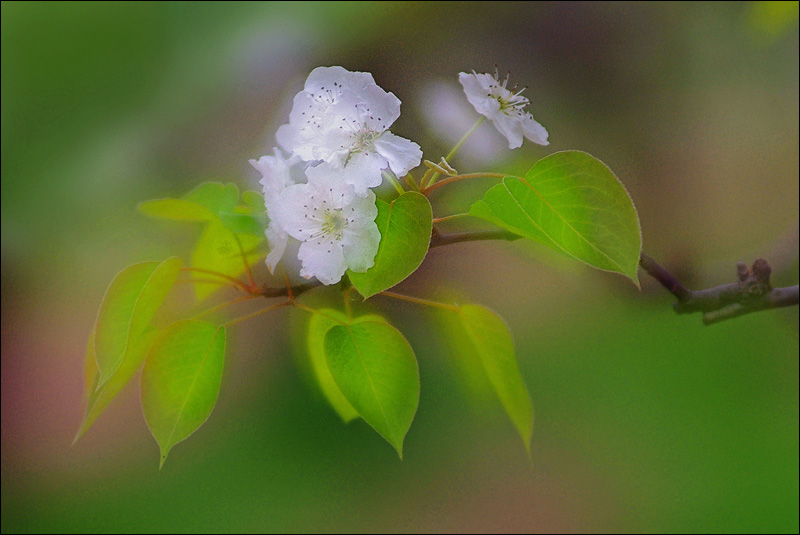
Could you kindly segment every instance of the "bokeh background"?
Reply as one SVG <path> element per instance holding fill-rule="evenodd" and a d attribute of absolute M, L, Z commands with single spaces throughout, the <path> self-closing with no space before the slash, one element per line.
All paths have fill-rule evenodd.
<path fill-rule="evenodd" d="M 192 231 L 160 225 L 137 214 L 135 205 L 145 199 L 181 195 L 203 180 L 233 181 L 243 189 L 258 189 L 257 175 L 246 162 L 272 150 L 275 128 L 287 120 L 290 100 L 312 68 L 329 64 L 373 73 L 377 83 L 403 100 L 403 115 L 391 130 L 419 142 L 431 160 L 443 154 L 476 117 L 465 105 L 455 76 L 461 71 L 511 70 L 513 83 L 527 86 L 534 116 L 550 131 L 550 147 L 528 144 L 510 153 L 487 124 L 453 162 L 458 169 L 524 171 L 537 159 L 556 150 L 582 149 L 605 161 L 626 185 L 640 212 L 645 250 L 695 288 L 733 281 L 736 261 L 765 257 L 774 264 L 776 286 L 798 283 L 798 3 L 171 3 L 2 3 L 2 532 L 211 531 L 798 532 L 798 317 L 796 308 L 755 314 L 706 328 L 698 317 L 676 316 L 669 295 L 644 275 L 642 293 L 621 277 L 589 269 L 532 243 L 472 243 L 436 250 L 400 291 L 419 296 L 453 296 L 492 307 L 508 321 L 536 411 L 532 466 L 498 403 L 466 387 L 440 318 L 409 304 L 376 299 L 376 305 L 405 333 L 418 355 L 422 384 L 420 409 L 406 440 L 404 461 L 362 421 L 344 426 L 307 381 L 292 351 L 286 310 L 233 328 L 220 399 L 207 424 L 177 448 L 159 473 L 157 448 L 141 416 L 137 384 L 129 386 L 78 444 L 69 446 L 82 416 L 82 358 L 103 292 L 115 273 L 131 263 L 187 253 Z M 434 194 L 436 216 L 461 211 L 488 184 L 475 182 Z"/>

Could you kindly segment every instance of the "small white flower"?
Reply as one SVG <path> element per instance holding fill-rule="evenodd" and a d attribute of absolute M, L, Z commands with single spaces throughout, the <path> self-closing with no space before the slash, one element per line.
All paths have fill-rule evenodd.
<path fill-rule="evenodd" d="M 318 67 L 311 72 L 302 91 L 295 96 L 289 124 L 280 127 L 277 133 L 278 142 L 287 150 L 307 161 L 321 160 L 336 168 L 348 168 L 343 178 L 354 187 L 357 195 L 366 195 L 368 189 L 379 185 L 382 181 L 381 170 L 388 168 L 398 176 L 402 176 L 421 163 L 422 151 L 417 144 L 393 134 L 387 130 L 400 115 L 400 102 L 396 96 L 380 88 L 369 73 L 351 72 L 341 67 Z"/>
<path fill-rule="evenodd" d="M 262 175 L 260 182 L 262 186 L 265 200 L 265 205 L 270 221 L 266 231 L 266 235 L 269 243 L 270 251 L 265 262 L 272 273 L 277 264 L 282 258 L 286 248 L 288 235 L 276 217 L 279 195 L 284 189 L 305 179 L 304 171 L 307 164 L 302 163 L 301 159 L 297 156 L 286 157 L 279 148 L 274 148 L 274 156 L 265 155 L 257 160 L 249 160 L 250 164 Z"/>
<path fill-rule="evenodd" d="M 374 193 L 368 189 L 365 196 L 357 196 L 353 187 L 344 180 L 346 172 L 322 164 L 307 169 L 308 183 L 288 186 L 280 193 L 277 216 L 283 229 L 292 237 L 302 242 L 297 256 L 302 262 L 301 276 L 308 278 L 315 277 L 325 285 L 337 283 L 348 268 L 361 273 L 372 267 L 380 240 L 380 234 L 374 221 L 377 215 Z"/>
<path fill-rule="evenodd" d="M 531 114 L 523 109 L 529 104 L 529 100 L 521 94 L 524 89 L 516 93 L 506 88 L 508 77 L 501 83 L 497 74 L 477 74 L 473 70 L 472 74 L 464 73 L 459 73 L 459 80 L 469 101 L 477 112 L 491 120 L 499 132 L 508 139 L 510 149 L 518 148 L 522 145 L 523 136 L 540 145 L 548 145 L 548 134 L 544 127 L 534 120 Z"/>

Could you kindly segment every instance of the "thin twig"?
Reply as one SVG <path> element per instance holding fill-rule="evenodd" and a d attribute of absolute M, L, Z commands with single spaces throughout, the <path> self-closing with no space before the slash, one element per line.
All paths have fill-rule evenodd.
<path fill-rule="evenodd" d="M 499 240 L 514 241 L 523 237 L 508 231 L 501 229 L 491 229 L 489 230 L 481 230 L 451 233 L 441 233 L 435 230 L 432 234 L 430 245 L 431 248 L 444 246 L 462 242 L 490 240 Z"/>
<path fill-rule="evenodd" d="M 679 300 L 674 306 L 675 311 L 680 314 L 702 312 L 704 323 L 708 325 L 743 315 L 752 312 L 799 305 L 798 285 L 782 288 L 772 288 L 770 283 L 771 267 L 765 260 L 759 259 L 749 269 L 741 262 L 737 267 L 738 281 L 708 289 L 693 291 L 686 288 L 668 271 L 643 252 L 640 257 L 640 266 Z M 513 241 L 522 237 L 502 229 L 479 230 L 454 233 L 441 233 L 434 227 L 430 242 L 430 248 L 439 247 L 469 241 L 502 240 Z M 258 295 L 269 298 L 288 295 L 290 291 L 296 296 L 321 284 L 317 282 L 296 286 L 288 286 L 284 288 L 262 288 Z M 384 296 L 425 304 L 434 304 L 432 302 L 389 292 L 381 292 Z M 446 181 L 440 181 L 437 186 Z"/>
<path fill-rule="evenodd" d="M 749 270 L 743 262 L 737 265 L 738 281 L 706 289 L 693 291 L 687 289 L 682 285 L 665 269 L 648 256 L 642 253 L 640 259 L 640 266 L 663 286 L 679 299 L 673 306 L 678 314 L 702 312 L 704 324 L 709 325 L 753 312 L 798 305 L 800 301 L 797 285 L 783 288 L 772 288 L 770 281 L 772 268 L 765 259 L 757 259 Z"/>

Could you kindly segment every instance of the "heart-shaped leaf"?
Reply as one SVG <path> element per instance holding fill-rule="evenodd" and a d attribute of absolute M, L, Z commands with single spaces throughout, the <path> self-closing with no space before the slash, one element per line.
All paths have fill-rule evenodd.
<path fill-rule="evenodd" d="M 621 273 L 629 278 L 638 286 L 637 270 L 641 249 L 641 234 L 637 212 L 625 188 L 605 164 L 588 154 L 580 151 L 565 151 L 550 155 L 537 162 L 524 178 L 507 177 L 499 184 L 488 190 L 483 199 L 472 205 L 469 214 L 488 220 L 521 236 L 539 241 L 599 269 Z"/>
<path fill-rule="evenodd" d="M 383 321 L 382 317 L 371 314 L 352 319 L 348 318 L 344 313 L 333 309 L 321 309 L 314 312 L 308 324 L 307 339 L 307 346 L 311 363 L 311 367 L 323 394 L 333 408 L 346 424 L 359 416 L 358 413 L 346 399 L 339 388 L 330 372 L 324 349 L 325 336 L 332 326 L 345 325 L 367 321 Z"/>
<path fill-rule="evenodd" d="M 378 212 L 376 223 L 381 234 L 381 239 L 373 267 L 364 273 L 348 272 L 352 284 L 366 298 L 392 287 L 406 278 L 417 269 L 426 256 L 430 241 L 432 225 L 432 212 L 430 204 L 426 197 L 416 192 L 407 192 L 401 195 L 390 204 L 380 200 L 376 201 Z"/>
<path fill-rule="evenodd" d="M 417 362 L 412 349 L 400 332 L 386 323 L 378 321 L 365 321 L 350 325 L 338 325 L 330 328 L 325 337 L 324 347 L 329 369 L 343 395 L 360 416 L 394 447 L 401 459 L 404 438 L 412 422 L 418 406 L 420 386 Z"/>
<path fill-rule="evenodd" d="M 169 325 L 154 343 L 148 354 L 141 380 L 142 388 L 141 395 L 143 410 L 149 429 L 160 446 L 162 466 L 171 448 L 189 436 L 205 422 L 213 409 L 219 392 L 223 367 L 226 338 L 225 328 L 201 321 L 188 320 Z"/>

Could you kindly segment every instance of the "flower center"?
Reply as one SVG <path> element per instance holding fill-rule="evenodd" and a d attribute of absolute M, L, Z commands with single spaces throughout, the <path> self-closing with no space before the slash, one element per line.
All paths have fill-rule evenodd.
<path fill-rule="evenodd" d="M 490 92 L 487 96 L 494 99 L 499 103 L 501 112 L 507 115 L 522 115 L 524 107 L 529 103 L 528 99 L 521 94 L 525 91 L 525 87 L 515 93 L 516 86 L 510 90 L 506 87 L 508 82 L 508 75 L 502 83 L 500 80 L 496 71 L 494 78 L 494 82 L 489 85 Z"/>
<path fill-rule="evenodd" d="M 322 233 L 328 236 L 332 236 L 338 239 L 341 239 L 343 231 L 347 225 L 347 219 L 342 214 L 341 210 L 332 209 L 325 212 L 321 227 Z"/>
<path fill-rule="evenodd" d="M 368 152 L 374 150 L 374 142 L 383 133 L 365 128 L 363 128 L 354 133 L 353 138 L 353 144 L 351 148 L 351 153 Z"/>

